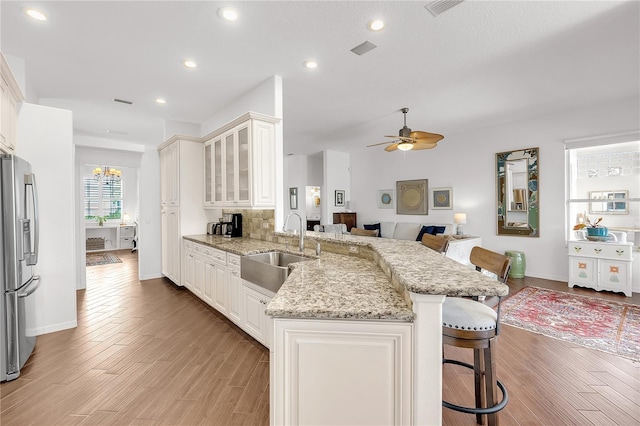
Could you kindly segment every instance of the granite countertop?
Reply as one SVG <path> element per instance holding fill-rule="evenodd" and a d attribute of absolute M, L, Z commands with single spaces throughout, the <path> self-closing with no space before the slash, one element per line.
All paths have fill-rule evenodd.
<path fill-rule="evenodd" d="M 306 236 L 316 241 L 371 248 L 375 254 L 376 262 L 358 257 L 342 255 L 323 251 L 319 259 L 312 248 L 307 248 L 304 254 L 314 260 L 292 264 L 292 271 L 267 308 L 267 314 L 276 317 L 412 321 L 414 314 L 406 291 L 423 294 L 458 296 L 491 295 L 505 296 L 509 291 L 508 286 L 427 248 L 418 242 L 379 238 L 306 232 Z M 190 235 L 183 238 L 239 255 L 243 255 L 278 250 L 296 253 L 295 247 L 289 249 L 283 244 L 247 238 L 227 238 L 209 235 Z M 276 232 L 276 236 L 293 236 Z"/>
<path fill-rule="evenodd" d="M 292 271 L 267 308 L 267 314 L 276 317 L 312 318 L 321 319 L 342 319 L 412 321 L 414 317 L 411 307 L 395 289 L 383 271 L 369 260 L 326 252 L 322 252 L 320 258 L 315 257 L 315 249 L 306 248 L 304 255 L 315 259 L 292 264 Z M 209 235 L 188 235 L 185 239 L 237 254 L 242 255 L 278 250 L 299 254 L 296 250 L 287 250 L 284 244 L 245 238 L 227 238 Z"/>

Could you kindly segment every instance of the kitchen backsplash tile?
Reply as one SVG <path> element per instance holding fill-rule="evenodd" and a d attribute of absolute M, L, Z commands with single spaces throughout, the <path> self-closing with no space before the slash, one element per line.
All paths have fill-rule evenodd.
<path fill-rule="evenodd" d="M 233 209 L 223 209 L 222 214 L 241 213 L 242 215 L 243 238 L 249 238 L 267 241 L 271 241 L 272 234 L 275 229 L 275 219 L 274 210 Z"/>

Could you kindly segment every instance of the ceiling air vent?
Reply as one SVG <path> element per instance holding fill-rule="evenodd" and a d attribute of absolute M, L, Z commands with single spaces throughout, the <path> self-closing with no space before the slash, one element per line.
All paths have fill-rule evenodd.
<path fill-rule="evenodd" d="M 461 3 L 464 0 L 439 0 L 435 1 L 431 1 L 424 7 L 435 17 L 443 13 L 453 7 Z"/>
<path fill-rule="evenodd" d="M 113 98 L 113 101 L 115 102 L 131 105 L 134 103 L 131 101 L 125 100 L 117 98 Z"/>
<path fill-rule="evenodd" d="M 354 53 L 361 56 L 376 48 L 377 46 L 369 42 L 370 41 L 365 41 L 365 42 L 357 46 L 350 50 Z"/>

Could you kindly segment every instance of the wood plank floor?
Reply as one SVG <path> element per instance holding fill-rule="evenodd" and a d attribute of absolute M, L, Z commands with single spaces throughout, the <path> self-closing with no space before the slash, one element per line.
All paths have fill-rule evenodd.
<path fill-rule="evenodd" d="M 137 256 L 127 251 L 118 251 L 124 263 L 87 267 L 87 290 L 78 292 L 78 328 L 37 337 L 36 349 L 18 379 L 0 386 L 0 424 L 5 425 L 100 425 L 153 424 L 196 425 L 269 424 L 269 374 L 268 351 L 223 317 L 188 292 L 162 279 L 139 282 L 137 278 Z M 575 424 L 640 425 L 640 363 L 509 327 L 504 325 L 498 348 L 498 374 L 510 391 L 510 403 L 500 414 L 502 425 L 550 425 Z M 468 371 L 447 365 L 444 369 L 443 394 L 454 403 L 472 404 L 473 380 Z M 640 294 L 632 298 L 580 289 L 568 289 L 565 283 L 527 278 L 509 281 L 513 292 L 525 285 L 533 285 L 640 304 Z M 443 425 L 474 425 L 475 417 L 443 409 Z M 446 348 L 446 356 L 470 360 L 469 351 Z"/>

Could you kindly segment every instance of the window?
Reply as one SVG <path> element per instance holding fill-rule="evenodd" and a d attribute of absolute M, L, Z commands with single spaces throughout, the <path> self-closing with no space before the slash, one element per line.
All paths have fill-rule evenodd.
<path fill-rule="evenodd" d="M 592 221 L 602 217 L 602 225 L 611 230 L 626 232 L 630 240 L 637 244 L 640 237 L 640 224 L 638 220 L 640 209 L 640 188 L 638 184 L 640 173 L 640 132 L 631 133 L 584 139 L 565 141 L 567 186 L 567 227 L 568 239 L 573 239 L 573 227 L 587 216 Z"/>
<path fill-rule="evenodd" d="M 123 181 L 119 180 L 115 181 L 107 179 L 102 179 L 98 180 L 92 175 L 88 175 L 84 177 L 84 214 L 86 220 L 92 220 L 99 216 L 103 216 L 107 219 L 120 219 L 122 214 L 123 196 Z"/>

